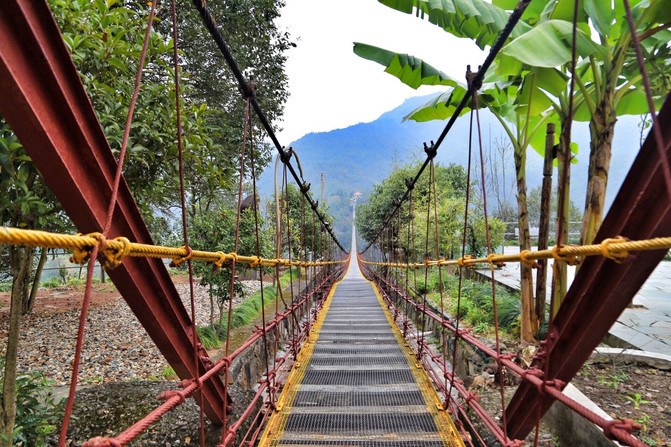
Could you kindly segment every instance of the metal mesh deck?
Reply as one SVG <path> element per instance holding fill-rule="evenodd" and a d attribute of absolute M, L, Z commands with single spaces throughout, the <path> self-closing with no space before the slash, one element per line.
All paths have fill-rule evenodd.
<path fill-rule="evenodd" d="M 274 446 L 294 446 L 425 447 L 463 445 L 448 417 L 437 408 L 435 393 L 424 373 L 417 369 L 407 347 L 400 344 L 400 334 L 391 327 L 387 310 L 382 307 L 372 285 L 364 280 L 354 262 L 346 278 L 339 283 L 322 317 L 316 342 L 308 347 L 309 352 L 292 374 L 283 392 L 284 408 L 272 417 L 260 444 Z"/>

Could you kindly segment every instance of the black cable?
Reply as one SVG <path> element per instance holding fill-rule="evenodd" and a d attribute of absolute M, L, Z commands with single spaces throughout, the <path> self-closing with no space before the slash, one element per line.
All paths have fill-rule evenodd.
<path fill-rule="evenodd" d="M 245 98 L 249 97 L 252 106 L 261 123 L 270 137 L 280 156 L 281 161 L 286 165 L 295 181 L 298 185 L 301 192 L 308 201 L 311 207 L 316 213 L 320 221 L 331 237 L 341 250 L 346 254 L 348 253 L 334 234 L 330 224 L 326 221 L 324 216 L 318 211 L 317 206 L 308 192 L 307 188 L 301 180 L 293 167 L 290 163 L 290 155 L 283 149 L 263 111 L 255 98 L 254 91 L 245 78 L 234 57 L 231 50 L 220 31 L 206 4 L 205 0 L 191 0 L 199 13 L 204 24 L 212 37 L 238 82 L 242 94 Z"/>
<path fill-rule="evenodd" d="M 487 57 L 476 73 L 471 77 L 470 66 L 468 66 L 467 78 L 469 82 L 466 93 L 456 108 L 445 127 L 434 144 L 433 140 L 430 146 L 424 145 L 427 157 L 399 202 L 385 220 L 373 239 L 359 254 L 363 254 L 376 242 L 380 235 L 383 228 L 387 226 L 391 218 L 402 205 L 407 198 L 411 189 L 412 189 L 429 163 L 435 156 L 439 147 L 442 143 L 462 111 L 470 100 L 474 92 L 480 88 L 486 72 L 503 46 L 529 4 L 531 0 L 520 0 L 510 16 L 507 23 L 500 33 L 495 42 L 492 46 Z"/>

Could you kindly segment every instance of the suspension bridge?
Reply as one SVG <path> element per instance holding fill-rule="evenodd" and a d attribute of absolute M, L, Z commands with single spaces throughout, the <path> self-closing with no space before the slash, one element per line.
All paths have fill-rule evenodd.
<path fill-rule="evenodd" d="M 552 249 L 474 258 L 462 254 L 458 259 L 399 259 L 393 231 L 419 177 L 428 173 L 434 188 L 433 159 L 461 110 L 474 99 L 490 65 L 530 2 L 521 0 L 478 72 L 470 74 L 467 94 L 439 137 L 426 147 L 427 159 L 380 227 L 377 238 L 359 253 L 354 241 L 348 254 L 313 200 L 308 186 L 292 166 L 291 153 L 280 144 L 255 97 L 254 88 L 244 77 L 204 1 L 194 0 L 194 6 L 238 81 L 246 109 L 245 126 L 256 117 L 277 150 L 284 167 L 284 183 L 293 178 L 302 193 L 300 214 L 302 222 L 313 220 L 311 246 L 299 246 L 300 258 L 292 257 L 292 247 L 272 258 L 246 253 L 192 250 L 185 229 L 183 247 L 155 246 L 122 174 L 126 138 L 116 161 L 45 1 L 5 0 L 0 5 L 0 114 L 6 119 L 81 234 L 64 234 L 0 227 L 0 243 L 69 249 L 78 263 L 88 263 L 89 274 L 75 346 L 75 359 L 59 444 L 65 445 L 77 381 L 93 266 L 100 261 L 126 302 L 181 380 L 180 387 L 162 394 L 163 403 L 117 436 L 93 438 L 82 445 L 91 447 L 127 445 L 167 412 L 193 397 L 201 410 L 201 444 L 204 417 L 222 427 L 220 445 L 257 445 L 440 446 L 485 445 L 488 437 L 505 446 L 521 446 L 553 402 L 561 402 L 601 428 L 608 437 L 633 446 L 645 445 L 635 437 L 636 424 L 627 420 L 606 420 L 561 393 L 671 246 L 671 182 L 668 165 L 671 154 L 671 103 L 667 98 L 648 136 L 592 245 L 570 246 L 559 243 Z M 471 266 L 518 262 L 528 265 L 550 257 L 557 263 L 583 263 L 529 368 L 514 363 L 514 355 L 482 342 L 454 318 L 409 291 L 398 274 L 412 270 L 454 268 L 460 273 Z M 181 302 L 162 260 L 188 265 L 192 284 L 192 262 L 207 262 L 217 269 L 230 269 L 234 278 L 237 266 L 272 270 L 294 267 L 311 275 L 297 275 L 297 293 L 291 287 L 291 300 L 264 321 L 239 348 L 229 349 L 228 339 L 223 357 L 215 362 L 201 345 L 194 322 L 193 295 L 190 313 Z M 455 339 L 475 347 L 521 381 L 507 403 L 501 381 L 501 409 L 496 415 L 488 413 L 450 367 L 458 344 Z M 232 402 L 229 391 L 231 364 L 245 352 L 257 349 L 264 368 L 250 403 Z M 246 131 L 240 161 L 238 212 L 242 198 L 242 182 L 247 174 L 255 188 L 256 172 L 244 173 L 246 153 L 253 161 L 254 151 Z M 145 39 L 136 86 L 137 94 L 147 43 Z M 428 327 L 438 336 L 433 344 L 427 338 Z M 246 405 L 233 420 L 232 407 Z M 284 208 L 278 217 L 288 219 L 289 210 Z M 155 3 L 147 25 L 150 30 Z M 179 62 L 175 48 L 175 74 Z M 182 184 L 182 208 L 186 206 Z M 177 137 L 182 162 L 179 130 Z"/>

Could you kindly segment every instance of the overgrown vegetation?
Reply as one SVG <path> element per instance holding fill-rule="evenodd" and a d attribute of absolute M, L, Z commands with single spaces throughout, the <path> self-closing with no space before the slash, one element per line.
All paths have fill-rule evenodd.
<path fill-rule="evenodd" d="M 185 149 L 186 193 L 192 204 L 187 211 L 192 217 L 234 208 L 233 189 L 242 141 L 244 108 L 234 77 L 215 54 L 217 46 L 201 44 L 210 39 L 197 14 L 189 4 L 180 4 L 180 30 L 183 145 Z M 123 127 L 132 95 L 139 54 L 152 2 L 109 0 L 49 0 L 49 5 L 113 153 L 118 153 L 122 143 Z M 179 181 L 177 164 L 176 123 L 172 60 L 173 46 L 169 3 L 160 3 L 157 7 L 133 123 L 130 130 L 124 177 L 157 244 L 174 242 L 175 208 L 179 208 Z M 258 84 L 257 98 L 270 120 L 281 117 L 286 99 L 285 52 L 291 45 L 290 36 L 276 27 L 275 20 L 283 4 L 282 0 L 242 0 L 211 5 L 216 18 L 225 17 L 222 29 L 227 38 L 239 51 L 238 63 L 249 77 L 251 66 Z M 56 198 L 46 185 L 26 149 L 0 116 L 0 191 L 0 225 L 54 231 L 71 230 Z M 37 268 L 34 264 L 36 248 L 11 246 L 8 250 L 13 283 L 3 398 L 0 402 L 0 433 L 11 434 L 14 426 L 16 357 L 21 314 L 31 312 L 46 250 L 42 250 Z M 259 173 L 269 160 L 270 147 L 264 143 L 262 133 L 254 131 L 256 168 Z M 9 445 L 9 441 L 0 441 L 1 446 Z M 249 20 L 251 10 L 255 20 Z"/>
<path fill-rule="evenodd" d="M 32 372 L 17 377 L 15 385 L 16 389 L 16 416 L 14 428 L 11 435 L 11 443 L 16 446 L 35 447 L 45 446 L 45 438 L 57 428 L 61 403 L 56 401 L 52 394 L 51 381 L 47 380 L 42 372 Z M 4 380 L 5 357 L 0 358 L 0 379 Z"/>
<path fill-rule="evenodd" d="M 440 252 L 436 253 L 433 231 L 435 223 L 433 204 L 433 190 L 430 191 L 428 169 L 418 181 L 413 191 L 414 231 L 411 227 L 409 201 L 404 202 L 401 211 L 401 228 L 394 222 L 393 246 L 403 250 L 403 258 L 421 262 L 425 255 L 435 260 L 439 257 L 455 258 L 460 251 L 464 229 L 464 210 L 466 206 L 465 196 L 467 183 L 465 168 L 455 164 L 444 166 L 437 163 L 435 167 L 437 212 L 440 244 Z M 415 175 L 419 168 L 418 161 L 395 167 L 391 174 L 379 184 L 375 185 L 367 203 L 357 206 L 357 229 L 364 240 L 373 240 L 381 223 L 391 212 L 406 188 L 405 181 Z M 477 257 L 487 253 L 486 243 L 484 215 L 474 183 L 471 187 L 468 225 L 466 229 L 467 253 Z M 492 239 L 492 246 L 501 245 L 504 225 L 499 219 L 489 216 L 489 227 Z M 429 225 L 426 221 L 428 200 L 431 200 L 431 212 L 429 216 Z M 429 227 L 429 248 L 426 254 L 425 241 Z M 408 233 L 414 234 L 414 240 L 409 244 Z"/>
<path fill-rule="evenodd" d="M 459 279 L 456 275 L 443 271 L 443 298 L 446 311 L 455 319 L 458 314 L 461 321 L 468 326 L 473 328 L 475 333 L 492 335 L 494 329 L 494 316 L 491 283 L 462 278 L 461 297 L 458 303 L 459 289 Z M 499 328 L 511 336 L 519 338 L 521 308 L 519 293 L 514 293 L 504 286 L 496 285 L 497 311 Z M 426 283 L 423 274 L 417 274 L 417 287 L 416 291 L 420 294 L 426 293 L 429 300 L 436 306 L 440 306 L 439 281 L 439 274 L 435 270 L 429 274 Z M 541 329 L 541 338 L 543 338 L 546 328 Z M 411 273 L 410 284 L 415 284 Z"/>
<path fill-rule="evenodd" d="M 247 325 L 255 318 L 260 315 L 262 307 L 261 290 L 259 290 L 239 304 L 234 306 L 231 317 L 231 330 Z M 225 329 L 228 325 L 228 314 L 226 311 L 215 324 L 204 326 L 199 326 L 197 330 L 204 347 L 208 349 L 219 347 L 226 338 L 226 333 Z M 275 301 L 277 297 L 277 286 L 271 284 L 263 288 L 263 300 L 266 305 Z M 290 278 L 297 279 L 299 272 L 299 268 L 293 268 L 290 274 L 289 270 L 283 274 L 280 279 L 281 288 L 283 289 L 290 284 Z"/>

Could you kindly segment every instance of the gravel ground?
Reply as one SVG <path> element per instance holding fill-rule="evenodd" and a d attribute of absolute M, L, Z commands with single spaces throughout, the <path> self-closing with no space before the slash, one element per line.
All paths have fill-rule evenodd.
<path fill-rule="evenodd" d="M 85 441 L 95 436 L 116 436 L 158 406 L 157 395 L 163 391 L 176 388 L 175 383 L 169 382 L 115 382 L 86 388 L 78 391 L 73 410 L 73 419 L 69 427 L 67 438 L 68 446 L 78 447 Z M 190 398 L 181 405 L 166 414 L 136 438 L 128 445 L 136 447 L 155 446 L 174 447 L 200 445 L 200 413 L 196 402 Z M 213 446 L 219 443 L 222 427 L 213 426 L 205 417 L 205 445 Z M 249 393 L 232 386 L 228 391 L 235 402 L 251 399 Z M 46 441 L 48 446 L 57 446 L 57 432 Z M 241 409 L 234 409 L 233 421 L 237 418 Z"/>
<path fill-rule="evenodd" d="M 111 302 L 90 308 L 88 314 L 78 384 L 99 384 L 103 382 L 158 379 L 167 364 L 160 353 L 124 301 L 120 298 Z M 22 318 L 18 362 L 20 372 L 41 371 L 56 385 L 69 384 L 74 353 L 79 316 L 79 310 L 53 313 L 35 313 Z M 196 320 L 199 325 L 208 324 L 210 307 L 207 289 L 196 284 L 195 295 Z M 0 320 L 0 352 L 4 353 L 6 346 L 7 318 Z M 186 308 L 190 309 L 188 284 L 176 284 Z M 259 288 L 258 281 L 243 281 L 248 296 Z"/>

